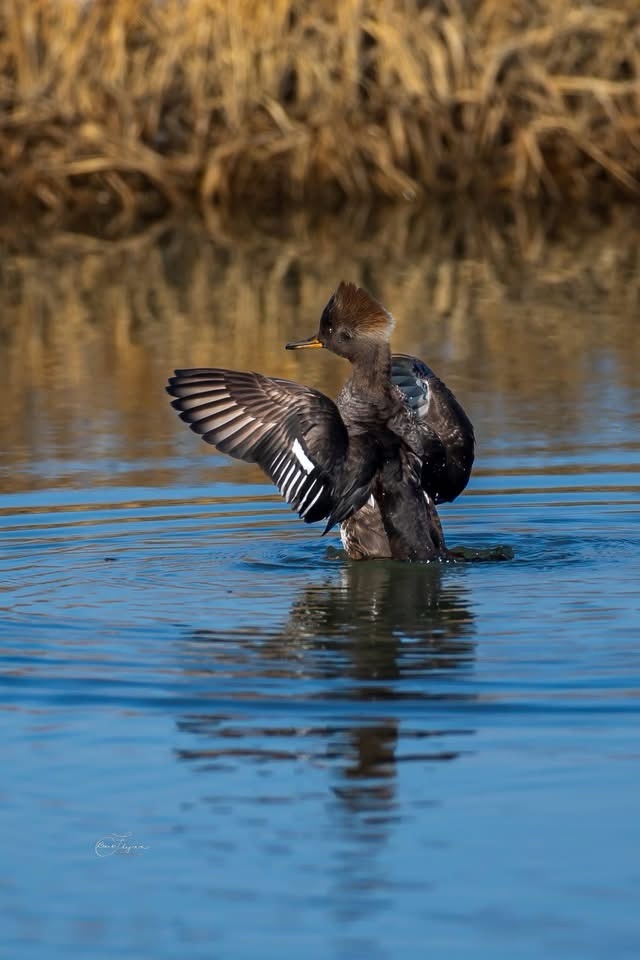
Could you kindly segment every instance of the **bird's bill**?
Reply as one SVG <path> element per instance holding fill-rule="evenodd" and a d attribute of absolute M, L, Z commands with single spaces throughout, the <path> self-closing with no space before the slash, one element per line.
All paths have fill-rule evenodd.
<path fill-rule="evenodd" d="M 284 348 L 288 350 L 293 350 L 311 348 L 323 348 L 323 343 L 319 340 L 317 336 L 312 336 L 303 340 L 288 342 Z"/>

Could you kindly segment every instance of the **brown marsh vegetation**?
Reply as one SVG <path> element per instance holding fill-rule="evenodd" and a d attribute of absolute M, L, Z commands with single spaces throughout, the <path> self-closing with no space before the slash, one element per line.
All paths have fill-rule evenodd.
<path fill-rule="evenodd" d="M 196 200 L 198 207 L 316 203 L 333 206 L 362 197 L 415 198 L 462 191 L 603 200 L 616 191 L 635 196 L 640 192 L 640 8 L 636 0 L 428 0 L 94 0 L 4 0 L 0 8 L 0 197 L 8 203 L 60 219 L 97 216 L 118 228 Z"/>

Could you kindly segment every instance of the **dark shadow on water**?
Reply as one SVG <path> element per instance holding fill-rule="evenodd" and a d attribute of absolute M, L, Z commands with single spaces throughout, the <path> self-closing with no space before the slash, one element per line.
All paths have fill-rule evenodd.
<path fill-rule="evenodd" d="M 394 815 L 396 771 L 399 763 L 428 765 L 457 759 L 473 730 L 457 721 L 444 728 L 441 713 L 428 714 L 435 701 L 469 701 L 463 682 L 473 668 L 475 624 L 462 569 L 445 569 L 440 565 L 415 565 L 384 561 L 369 563 L 343 563 L 337 576 L 308 585 L 293 602 L 283 630 L 260 639 L 238 640 L 231 655 L 222 630 L 197 630 L 185 638 L 190 656 L 190 669 L 211 677 L 214 685 L 222 654 L 226 676 L 237 670 L 239 693 L 237 709 L 185 716 L 178 721 L 179 732 L 193 735 L 197 743 L 176 753 L 179 759 L 194 763 L 200 772 L 223 770 L 248 757 L 260 763 L 301 760 L 330 770 L 330 789 L 344 813 L 364 819 L 360 826 L 379 835 L 381 824 Z M 274 683 L 288 722 L 273 724 Z"/>
<path fill-rule="evenodd" d="M 274 871 L 286 862 L 292 836 L 299 835 L 310 857 L 316 843 L 331 842 L 334 852 L 326 876 L 323 896 L 340 930 L 350 931 L 352 923 L 371 923 L 392 891 L 387 860 L 397 822 L 439 809 L 442 783 L 439 770 L 475 749 L 467 713 L 457 714 L 455 704 L 472 700 L 476 626 L 467 579 L 468 565 L 414 565 L 387 561 L 360 563 L 336 560 L 324 578 L 306 583 L 292 599 L 284 625 L 264 636 L 228 637 L 223 628 L 193 631 L 182 638 L 185 667 L 208 680 L 221 697 L 210 709 L 179 718 L 177 760 L 188 763 L 201 780 L 200 791 L 210 824 L 232 838 L 245 821 L 284 822 L 272 853 Z M 377 956 L 377 947 L 364 928 L 357 944 L 357 955 Z M 412 804 L 406 806 L 399 772 L 417 784 Z M 321 807 L 318 821 L 307 825 L 303 813 L 310 801 Z M 431 881 L 428 871 L 414 882 L 428 894 Z M 341 955 L 353 955 L 354 943 L 347 934 Z M 441 710 L 447 701 L 453 709 Z"/>
<path fill-rule="evenodd" d="M 332 649 L 346 658 L 346 663 L 339 663 L 340 676 L 376 682 L 372 698 L 384 700 L 382 682 L 396 680 L 409 672 L 419 672 L 459 665 L 473 655 L 469 638 L 473 631 L 473 622 L 463 581 L 455 576 L 444 579 L 445 569 L 439 564 L 422 565 L 385 561 L 361 563 L 347 561 L 342 565 L 339 578 L 308 586 L 291 607 L 288 620 L 280 636 L 265 642 L 265 654 L 280 653 L 302 647 L 320 650 Z M 363 688 L 363 700 L 368 698 Z"/>

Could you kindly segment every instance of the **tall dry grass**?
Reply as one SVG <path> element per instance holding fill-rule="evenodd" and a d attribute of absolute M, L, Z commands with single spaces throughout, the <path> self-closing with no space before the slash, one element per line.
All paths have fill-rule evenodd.
<path fill-rule="evenodd" d="M 504 191 L 520 196 L 591 197 L 609 189 L 635 195 L 640 192 L 640 8 L 636 0 L 430 0 L 87 0 L 5 0 L 0 7 L 0 191 L 3 201 L 58 216 L 87 215 L 116 218 L 116 227 L 195 198 L 199 205 L 310 203 L 338 204 L 346 198 L 409 198 L 461 190 Z"/>

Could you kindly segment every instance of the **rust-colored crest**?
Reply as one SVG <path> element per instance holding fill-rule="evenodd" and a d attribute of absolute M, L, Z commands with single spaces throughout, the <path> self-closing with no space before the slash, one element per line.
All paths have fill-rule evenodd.
<path fill-rule="evenodd" d="M 392 315 L 370 294 L 364 289 L 350 282 L 342 281 L 336 289 L 333 299 L 333 310 L 338 318 L 360 332 L 375 336 L 388 337 L 393 329 L 394 323 Z"/>

